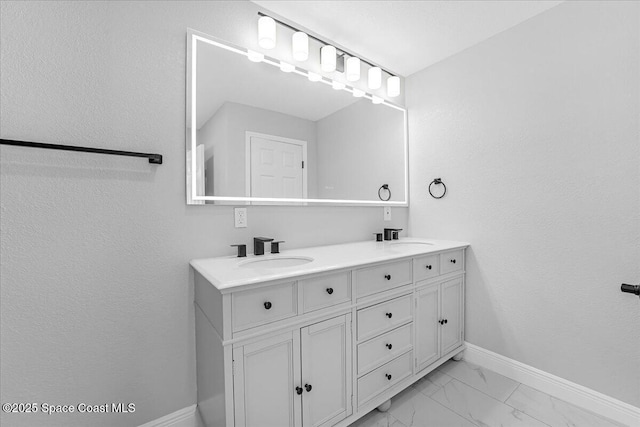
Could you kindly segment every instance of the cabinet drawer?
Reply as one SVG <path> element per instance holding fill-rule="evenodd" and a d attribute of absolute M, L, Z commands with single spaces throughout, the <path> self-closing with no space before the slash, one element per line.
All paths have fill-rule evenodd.
<path fill-rule="evenodd" d="M 440 275 L 440 268 L 439 255 L 431 255 L 415 258 L 413 262 L 413 269 L 414 279 L 417 283 L 417 281 L 423 280 L 434 277 Z"/>
<path fill-rule="evenodd" d="M 411 283 L 412 279 L 411 260 L 393 262 L 354 271 L 357 293 L 357 297 L 362 297 L 394 288 L 400 286 Z"/>
<path fill-rule="evenodd" d="M 387 362 L 412 348 L 412 323 L 411 323 L 374 338 L 366 342 L 359 344 L 357 348 L 358 375 L 363 374 L 376 367 Z"/>
<path fill-rule="evenodd" d="M 256 289 L 237 292 L 232 294 L 232 319 L 233 331 L 238 331 L 283 319 L 297 315 L 297 302 L 296 283 L 293 282 Z"/>
<path fill-rule="evenodd" d="M 440 255 L 440 270 L 441 274 L 445 274 L 453 272 L 463 270 L 463 250 L 458 250 L 444 253 Z"/>
<path fill-rule="evenodd" d="M 378 368 L 359 379 L 357 384 L 358 390 L 358 406 L 361 406 L 368 401 L 400 381 L 408 377 L 412 374 L 412 368 L 411 364 L 412 358 L 412 352 L 409 352 Z"/>
<path fill-rule="evenodd" d="M 357 339 L 361 341 L 387 331 L 395 327 L 412 319 L 412 295 L 405 296 L 389 300 L 358 311 L 357 314 Z"/>
<path fill-rule="evenodd" d="M 351 290 L 349 274 L 348 272 L 341 273 L 316 277 L 299 281 L 299 288 L 302 296 L 303 312 L 306 313 L 345 302 L 351 301 Z"/>

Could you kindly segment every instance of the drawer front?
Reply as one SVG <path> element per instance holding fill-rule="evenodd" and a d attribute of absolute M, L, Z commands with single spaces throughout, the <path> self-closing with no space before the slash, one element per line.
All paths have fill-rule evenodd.
<path fill-rule="evenodd" d="M 414 279 L 416 282 L 422 280 L 428 279 L 440 275 L 440 262 L 439 260 L 440 256 L 436 254 L 437 255 L 431 255 L 415 258 L 413 262 L 413 269 Z"/>
<path fill-rule="evenodd" d="M 440 254 L 440 268 L 441 274 L 445 274 L 453 272 L 463 270 L 463 250 L 458 250 Z"/>
<path fill-rule="evenodd" d="M 386 364 L 381 366 L 368 374 L 358 379 L 357 388 L 358 386 L 358 406 L 361 406 L 371 399 L 380 394 L 390 387 L 408 377 L 412 374 L 412 368 L 411 364 L 412 358 L 412 352 L 409 352 Z"/>
<path fill-rule="evenodd" d="M 412 348 L 412 328 L 413 324 L 411 323 L 374 338 L 358 345 L 357 349 L 358 375 L 361 375 L 380 365 L 384 364 Z"/>
<path fill-rule="evenodd" d="M 291 282 L 257 289 L 237 292 L 232 294 L 232 317 L 233 331 L 238 331 L 283 319 L 295 316 L 297 315 L 297 303 L 296 282 Z"/>
<path fill-rule="evenodd" d="M 357 296 L 361 297 L 384 291 L 413 282 L 412 277 L 411 260 L 406 260 L 392 263 L 388 263 L 372 267 L 362 269 L 354 271 L 357 292 Z"/>
<path fill-rule="evenodd" d="M 386 301 L 358 311 L 357 314 L 357 337 L 359 341 L 362 341 L 394 328 L 395 327 L 412 319 L 412 295 L 407 295 L 401 297 Z"/>
<path fill-rule="evenodd" d="M 301 280 L 299 282 L 303 305 L 303 312 L 305 313 L 351 301 L 351 289 L 349 272 L 340 273 Z"/>

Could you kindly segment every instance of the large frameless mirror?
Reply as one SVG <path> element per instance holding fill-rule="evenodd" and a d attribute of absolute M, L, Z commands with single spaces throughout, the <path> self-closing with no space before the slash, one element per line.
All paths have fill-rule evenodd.
<path fill-rule="evenodd" d="M 328 77 L 315 75 L 317 81 L 311 81 L 307 71 L 299 67 L 283 73 L 278 60 L 268 57 L 253 58 L 248 50 L 191 30 L 188 35 L 186 146 L 187 178 L 187 204 L 305 204 L 408 206 L 407 133 L 406 109 L 385 101 L 375 104 L 370 96 L 354 97 L 351 87 L 334 89 Z"/>

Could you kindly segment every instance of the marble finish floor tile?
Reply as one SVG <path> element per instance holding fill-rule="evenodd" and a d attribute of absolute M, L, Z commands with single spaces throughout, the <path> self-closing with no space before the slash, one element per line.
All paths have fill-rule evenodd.
<path fill-rule="evenodd" d="M 580 427 L 584 426 L 595 427 L 620 427 L 621 425 L 576 406 L 520 383 L 520 385 L 505 403 L 525 413 L 542 421 L 552 427 Z"/>
<path fill-rule="evenodd" d="M 484 368 L 467 362 L 463 361 L 450 361 L 437 368 L 442 372 L 456 379 L 461 382 L 474 388 L 494 398 L 503 402 L 512 394 L 519 384 L 519 383 L 509 378 Z"/>
<path fill-rule="evenodd" d="M 452 377 L 436 369 L 412 385 L 414 388 L 427 396 L 430 396 L 452 379 Z"/>
<path fill-rule="evenodd" d="M 390 412 L 379 412 L 376 408 L 358 420 L 348 426 L 351 427 L 406 427 L 405 425 L 392 416 Z"/>
<path fill-rule="evenodd" d="M 416 389 L 410 388 L 392 399 L 392 404 L 389 412 L 407 427 L 476 427 L 474 424 L 426 396 Z"/>
<path fill-rule="evenodd" d="M 471 421 L 475 424 L 482 427 L 548 427 L 547 425 L 536 419 L 465 384 L 455 379 L 453 379 L 432 395 L 432 399 Z"/>

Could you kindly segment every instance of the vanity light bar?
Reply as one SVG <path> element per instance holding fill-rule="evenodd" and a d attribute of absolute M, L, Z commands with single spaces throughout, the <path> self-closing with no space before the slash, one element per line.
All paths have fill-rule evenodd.
<path fill-rule="evenodd" d="M 258 12 L 259 17 L 258 24 L 258 37 L 260 46 L 266 49 L 272 49 L 275 45 L 276 36 L 275 33 L 275 23 L 294 31 L 292 41 L 293 57 L 298 61 L 305 61 L 308 57 L 308 38 L 315 40 L 323 45 L 321 49 L 321 67 L 324 72 L 332 72 L 336 70 L 336 66 L 337 58 L 342 57 L 345 62 L 346 70 L 347 80 L 352 81 L 356 81 L 360 79 L 360 62 L 364 63 L 370 66 L 375 76 L 373 83 L 369 83 L 369 89 L 376 89 L 380 87 L 381 78 L 380 74 L 383 72 L 389 75 L 388 82 L 392 86 L 387 88 L 387 95 L 390 97 L 396 97 L 400 95 L 399 86 L 399 77 L 392 73 L 341 48 L 337 48 L 331 44 L 315 36 L 308 34 L 301 30 L 291 25 L 274 18 L 262 12 Z M 371 73 L 369 75 L 371 79 Z"/>

